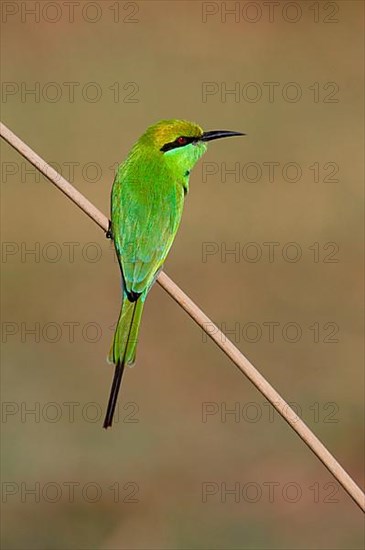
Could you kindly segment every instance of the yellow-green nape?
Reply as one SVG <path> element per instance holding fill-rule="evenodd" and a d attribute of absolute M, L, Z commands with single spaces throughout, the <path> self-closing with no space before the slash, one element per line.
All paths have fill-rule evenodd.
<path fill-rule="evenodd" d="M 167 120 L 162 120 L 149 127 L 140 139 L 156 146 L 160 149 L 164 144 L 173 142 L 177 138 L 181 136 L 190 137 L 198 137 L 202 136 L 203 132 L 202 128 L 196 123 L 184 120 L 174 119 Z"/>

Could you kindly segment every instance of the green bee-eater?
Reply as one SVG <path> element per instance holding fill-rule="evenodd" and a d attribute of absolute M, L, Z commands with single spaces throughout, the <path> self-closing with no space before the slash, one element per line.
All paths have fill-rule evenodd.
<path fill-rule="evenodd" d="M 205 153 L 208 141 L 224 137 L 245 135 L 239 132 L 225 131 L 212 131 L 204 132 L 197 124 L 182 120 L 163 120 L 148 128 L 133 147 L 124 163 L 119 166 L 112 189 L 111 204 L 111 221 L 109 235 L 113 238 L 123 280 L 123 298 L 121 310 L 109 356 L 108 361 L 115 365 L 115 372 L 103 428 L 111 426 L 125 364 L 132 366 L 135 361 L 137 339 L 145 300 L 163 265 L 173 242 L 180 223 L 185 197 L 188 191 L 190 172 L 200 157 Z"/>

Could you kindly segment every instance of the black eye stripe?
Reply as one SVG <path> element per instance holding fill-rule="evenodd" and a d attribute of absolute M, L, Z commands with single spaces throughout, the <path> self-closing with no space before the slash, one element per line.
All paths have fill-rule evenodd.
<path fill-rule="evenodd" d="M 165 152 L 175 148 L 183 147 L 198 140 L 201 137 L 195 137 L 197 136 L 192 137 L 188 136 L 179 136 L 177 139 L 172 142 L 167 143 L 162 146 L 164 147 L 161 147 L 160 151 Z M 182 137 L 186 140 L 185 143 L 179 143 L 178 140 Z"/>

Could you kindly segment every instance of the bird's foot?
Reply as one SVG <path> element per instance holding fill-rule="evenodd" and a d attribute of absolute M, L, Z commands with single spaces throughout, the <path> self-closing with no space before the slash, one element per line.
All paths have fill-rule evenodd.
<path fill-rule="evenodd" d="M 109 239 L 113 239 L 112 227 L 112 223 L 110 219 L 109 222 L 108 229 L 106 233 L 106 238 Z"/>

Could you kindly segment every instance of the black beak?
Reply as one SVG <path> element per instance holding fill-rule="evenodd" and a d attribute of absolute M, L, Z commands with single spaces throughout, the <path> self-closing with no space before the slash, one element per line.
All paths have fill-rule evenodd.
<path fill-rule="evenodd" d="M 227 137 L 238 136 L 243 136 L 247 134 L 245 134 L 240 132 L 221 130 L 216 130 L 212 131 L 204 132 L 200 139 L 201 141 L 205 142 L 213 140 Z"/>

